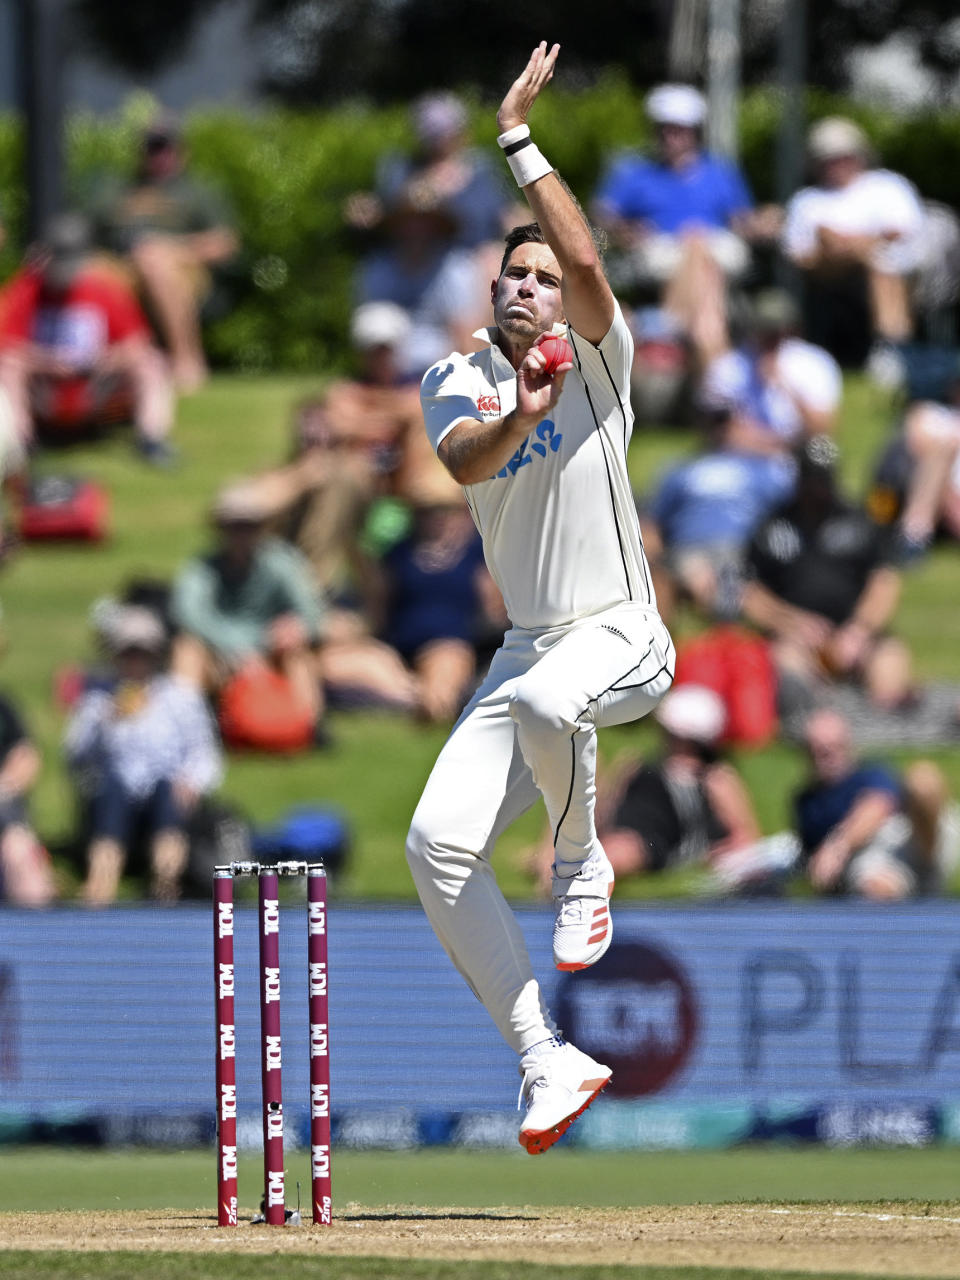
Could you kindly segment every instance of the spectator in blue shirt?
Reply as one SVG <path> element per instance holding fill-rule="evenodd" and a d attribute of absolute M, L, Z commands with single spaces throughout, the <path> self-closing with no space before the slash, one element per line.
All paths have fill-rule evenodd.
<path fill-rule="evenodd" d="M 929 761 L 917 761 L 900 777 L 888 767 L 857 758 L 848 722 L 836 711 L 823 708 L 811 714 L 804 727 L 804 740 L 813 773 L 810 782 L 795 798 L 796 820 L 811 885 L 820 892 L 846 892 L 877 900 L 894 900 L 934 889 L 956 859 L 956 818 L 941 771 Z"/>
<path fill-rule="evenodd" d="M 629 154 L 615 161 L 600 184 L 594 203 L 594 217 L 607 231 L 620 259 L 611 265 L 619 288 L 641 298 L 652 289 L 662 290 L 662 306 L 693 343 L 701 359 L 716 355 L 726 347 L 725 281 L 741 278 L 751 262 L 747 238 L 776 231 L 768 211 L 757 212 L 745 179 L 733 163 L 704 151 L 702 137 L 707 105 L 700 91 L 688 85 L 672 84 L 659 86 L 648 96 L 646 110 L 655 132 L 656 152 L 652 158 Z"/>
<path fill-rule="evenodd" d="M 644 517 L 644 541 L 650 555 L 662 554 L 658 567 L 666 571 L 666 582 L 656 584 L 662 612 L 677 592 L 688 595 L 705 614 L 731 618 L 738 614 L 742 568 L 746 547 L 755 528 L 775 508 L 791 496 L 795 481 L 795 463 L 788 456 L 762 455 L 742 449 L 732 436 L 734 424 L 730 415 L 718 414 L 712 419 L 703 451 L 669 471 L 655 490 Z"/>

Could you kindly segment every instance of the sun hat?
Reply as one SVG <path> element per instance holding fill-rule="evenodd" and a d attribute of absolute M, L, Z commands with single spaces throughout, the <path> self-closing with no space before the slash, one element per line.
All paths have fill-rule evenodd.
<path fill-rule="evenodd" d="M 242 480 L 225 485 L 218 494 L 213 504 L 212 515 L 215 522 L 219 525 L 264 523 L 269 514 L 266 505 L 256 487 L 248 481 Z"/>
<path fill-rule="evenodd" d="M 466 109 L 460 99 L 449 93 L 429 93 L 420 98 L 414 108 L 414 125 L 417 135 L 422 142 L 428 143 L 443 140 L 458 134 L 464 129 L 467 119 Z"/>
<path fill-rule="evenodd" d="M 658 723 L 672 735 L 707 745 L 712 745 L 720 738 L 726 726 L 727 716 L 723 700 L 715 691 L 705 686 L 691 683 L 676 686 L 667 693 L 658 705 L 653 714 Z"/>
<path fill-rule="evenodd" d="M 409 336 L 412 326 L 408 313 L 398 305 L 383 301 L 375 301 L 361 304 L 353 313 L 350 326 L 351 341 L 357 350 L 364 351 L 380 346 L 395 348 L 403 346 Z"/>
<path fill-rule="evenodd" d="M 154 653 L 161 651 L 166 644 L 166 634 L 162 623 L 154 611 L 143 606 L 127 605 L 116 609 L 107 626 L 105 640 L 114 654 L 133 649 Z"/>
<path fill-rule="evenodd" d="M 706 116 L 706 99 L 695 87 L 684 84 L 664 84 L 654 89 L 649 95 L 646 102 L 646 111 L 650 120 L 657 124 L 671 124 L 695 128 L 703 124 Z"/>
<path fill-rule="evenodd" d="M 867 159 L 871 150 L 869 141 L 863 130 L 853 121 L 843 117 L 827 117 L 817 122 L 810 130 L 807 137 L 807 151 L 810 159 L 818 163 L 847 156 L 859 156 Z"/>

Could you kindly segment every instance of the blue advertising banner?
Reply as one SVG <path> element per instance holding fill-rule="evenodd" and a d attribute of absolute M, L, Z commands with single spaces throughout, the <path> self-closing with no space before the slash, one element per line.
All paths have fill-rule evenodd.
<path fill-rule="evenodd" d="M 841 903 L 619 906 L 614 946 L 594 969 L 566 976 L 552 969 L 550 908 L 522 908 L 517 915 L 548 1000 L 568 1038 L 615 1069 L 612 1086 L 574 1130 L 578 1141 L 599 1146 L 721 1145 L 750 1138 L 779 1137 L 840 1143 L 958 1141 L 960 1127 L 960 903 L 935 902 L 883 907 Z M 208 1141 L 213 1133 L 213 994 L 212 922 L 209 909 L 186 904 L 175 908 L 119 907 L 105 911 L 0 912 L 0 1138 L 71 1137 L 95 1141 Z M 517 1063 L 441 950 L 419 908 L 353 908 L 335 902 L 330 911 L 330 1011 L 335 1139 L 356 1145 L 413 1145 L 423 1141 L 514 1142 Z M 306 905 L 280 911 L 284 1097 L 294 1130 L 304 1127 L 308 1098 Z M 236 927 L 237 1065 L 241 1143 L 259 1141 L 257 924 L 255 909 L 240 907 Z"/>

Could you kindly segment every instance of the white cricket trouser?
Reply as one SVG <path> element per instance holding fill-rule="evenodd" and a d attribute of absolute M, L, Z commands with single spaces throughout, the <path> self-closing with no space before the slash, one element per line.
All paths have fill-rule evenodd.
<path fill-rule="evenodd" d="M 509 1044 L 520 1054 L 557 1031 L 540 993 L 519 927 L 496 882 L 489 859 L 498 836 L 542 795 L 555 838 L 555 892 L 577 891 L 571 880 L 595 846 L 596 728 L 637 720 L 653 708 L 672 683 L 675 659 L 672 641 L 656 612 L 631 603 L 544 633 L 510 629 L 485 678 L 440 753 L 413 818 L 407 842 L 407 856 L 421 901 L 440 941 Z"/>

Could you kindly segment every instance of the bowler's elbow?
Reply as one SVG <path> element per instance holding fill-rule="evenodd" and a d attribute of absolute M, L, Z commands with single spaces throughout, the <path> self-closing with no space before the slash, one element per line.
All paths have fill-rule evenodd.
<path fill-rule="evenodd" d="M 476 451 L 468 447 L 463 426 L 460 425 L 441 441 L 437 450 L 439 459 L 453 479 L 460 485 L 468 485 L 486 477 L 478 473 Z"/>

